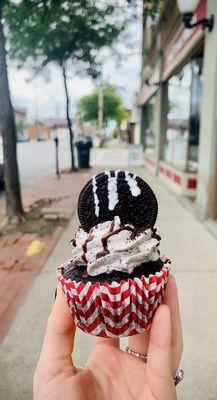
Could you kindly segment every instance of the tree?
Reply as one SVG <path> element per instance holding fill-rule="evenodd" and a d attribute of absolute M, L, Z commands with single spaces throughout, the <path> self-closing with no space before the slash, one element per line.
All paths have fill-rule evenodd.
<path fill-rule="evenodd" d="M 3 141 L 4 165 L 5 191 L 6 195 L 6 209 L 9 220 L 21 220 L 24 214 L 22 205 L 20 185 L 16 149 L 16 131 L 14 113 L 12 106 L 9 87 L 7 68 L 6 57 L 5 40 L 2 15 L 4 4 L 3 0 L 0 0 L 0 129 Z"/>
<path fill-rule="evenodd" d="M 116 121 L 118 126 L 119 126 L 122 120 L 126 118 L 126 113 L 121 99 L 114 88 L 108 87 L 103 90 L 103 119 L 105 126 L 110 120 Z M 91 94 L 83 97 L 78 103 L 77 108 L 78 116 L 80 121 L 83 122 L 91 121 L 96 122 L 98 118 L 98 91 L 96 91 Z"/>
<path fill-rule="evenodd" d="M 67 81 L 67 66 L 71 59 L 75 72 L 80 73 L 89 73 L 95 77 L 97 73 L 97 51 L 106 46 L 111 46 L 125 26 L 127 22 L 125 17 L 124 10 L 128 5 L 128 0 L 117 3 L 113 0 L 108 1 L 102 0 L 101 1 L 91 0 L 87 1 L 81 0 L 72 1 L 68 0 L 46 0 L 42 1 L 32 0 L 21 0 L 10 5 L 5 10 L 5 16 L 8 26 L 9 31 L 8 36 L 10 44 L 10 54 L 12 58 L 18 60 L 19 64 L 22 65 L 30 61 L 35 63 L 39 67 L 43 67 L 52 62 L 56 63 L 61 69 L 63 78 L 66 100 L 66 114 L 70 137 L 71 159 L 71 170 L 74 170 L 73 137 L 72 123 L 70 112 L 70 102 Z"/>
<path fill-rule="evenodd" d="M 154 20 L 159 13 L 160 1 L 161 0 L 143 0 L 143 17 L 152 16 L 150 17 Z"/>

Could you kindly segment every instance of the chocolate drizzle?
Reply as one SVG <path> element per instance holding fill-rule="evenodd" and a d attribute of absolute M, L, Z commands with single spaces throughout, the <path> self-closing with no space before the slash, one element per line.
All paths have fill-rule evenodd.
<path fill-rule="evenodd" d="M 113 231 L 108 233 L 107 235 L 103 236 L 101 240 L 102 242 L 103 248 L 106 249 L 107 247 L 107 242 L 110 237 L 124 230 L 127 230 L 133 232 L 134 230 L 133 228 L 128 225 L 127 226 L 123 226 L 114 230 Z"/>
<path fill-rule="evenodd" d="M 107 249 L 102 251 L 101 251 L 96 254 L 96 259 L 98 259 L 107 255 L 108 253 L 109 255 L 109 250 Z"/>
<path fill-rule="evenodd" d="M 102 246 L 102 250 L 97 253 L 95 257 L 96 260 L 106 256 L 111 253 L 108 248 L 108 240 L 110 237 L 119 233 L 122 231 L 130 231 L 131 234 L 128 240 L 135 240 L 137 236 L 141 235 L 142 233 L 146 234 L 146 230 L 149 229 L 148 227 L 144 228 L 133 227 L 129 225 L 118 225 L 118 228 L 115 228 L 115 217 L 111 222 L 108 229 L 107 233 L 102 236 L 101 239 Z M 87 274 L 87 266 L 88 262 L 87 255 L 88 247 L 88 243 L 95 239 L 93 233 L 97 226 L 90 229 L 89 233 L 86 239 L 82 245 L 83 252 L 80 256 L 80 260 L 77 266 L 83 270 L 83 272 Z M 162 239 L 156 232 L 158 231 L 154 228 L 151 228 L 152 232 L 151 236 L 159 241 Z M 76 247 L 76 242 L 74 238 L 71 242 Z M 160 254 L 159 249 L 157 254 Z M 160 245 L 158 243 L 156 246 Z"/>
<path fill-rule="evenodd" d="M 83 252 L 81 256 L 81 257 L 86 264 L 88 263 L 86 262 L 88 262 L 86 257 L 87 249 L 87 243 L 93 240 L 92 229 L 92 227 L 89 233 L 88 237 L 85 241 L 82 246 L 83 250 Z"/>
<path fill-rule="evenodd" d="M 86 254 L 83 252 L 81 256 L 81 257 L 86 264 L 87 264 L 87 261 Z"/>
<path fill-rule="evenodd" d="M 159 242 L 161 239 L 160 235 L 159 235 L 155 232 L 157 232 L 157 230 L 155 227 L 152 231 L 152 237 L 158 240 Z"/>
<path fill-rule="evenodd" d="M 107 254 L 109 254 L 108 245 L 107 243 L 109 238 L 114 235 L 119 233 L 120 232 L 124 230 L 128 230 L 129 231 L 134 232 L 134 229 L 128 225 L 124 226 L 122 226 L 114 230 L 115 222 L 115 220 L 114 219 L 111 223 L 108 233 L 104 236 L 101 239 L 104 253 Z M 102 253 L 101 251 L 100 253 Z"/>
<path fill-rule="evenodd" d="M 113 219 L 110 226 L 109 230 L 109 234 L 111 232 L 113 232 L 115 223 L 115 219 Z"/>
<path fill-rule="evenodd" d="M 70 242 L 70 244 L 74 247 L 76 247 L 76 239 L 72 239 Z"/>

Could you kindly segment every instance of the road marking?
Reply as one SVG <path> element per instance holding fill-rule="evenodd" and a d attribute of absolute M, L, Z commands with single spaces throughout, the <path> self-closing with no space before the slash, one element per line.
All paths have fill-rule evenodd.
<path fill-rule="evenodd" d="M 28 247 L 26 251 L 26 256 L 30 257 L 35 255 L 41 252 L 42 249 L 44 248 L 45 244 L 43 241 L 36 239 L 37 240 L 33 240 Z"/>

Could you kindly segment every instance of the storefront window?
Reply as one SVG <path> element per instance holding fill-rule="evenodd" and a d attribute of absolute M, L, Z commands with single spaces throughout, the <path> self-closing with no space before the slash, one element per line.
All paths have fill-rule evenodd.
<path fill-rule="evenodd" d="M 196 168 L 194 164 L 198 159 L 199 130 L 200 108 L 202 89 L 202 80 L 201 76 L 202 66 L 202 58 L 197 58 L 185 65 L 182 70 L 168 81 L 168 107 L 167 124 L 166 141 L 164 145 L 164 159 L 176 167 L 182 170 L 192 170 Z"/>
<path fill-rule="evenodd" d="M 167 126 L 166 141 L 164 149 L 164 156 L 166 161 L 181 169 L 186 169 L 186 160 L 188 136 L 190 109 L 191 87 L 191 65 L 187 64 L 180 72 L 180 73 L 172 77 L 168 82 L 168 105 Z"/>
<path fill-rule="evenodd" d="M 153 96 L 147 103 L 145 107 L 145 133 L 144 131 L 145 139 L 145 144 L 146 148 L 150 148 L 154 149 L 155 143 L 155 125 L 156 117 L 155 119 L 156 101 L 156 96 Z"/>
<path fill-rule="evenodd" d="M 190 117 L 189 136 L 188 159 L 188 169 L 194 169 L 194 163 L 198 161 L 198 153 L 199 139 L 200 117 L 200 112 L 202 92 L 202 58 L 192 60 L 192 76 L 191 99 Z"/>

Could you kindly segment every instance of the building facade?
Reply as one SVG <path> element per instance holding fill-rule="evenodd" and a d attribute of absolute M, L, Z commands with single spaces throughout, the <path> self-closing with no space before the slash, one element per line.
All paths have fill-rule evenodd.
<path fill-rule="evenodd" d="M 25 134 L 26 133 L 27 119 L 27 111 L 25 108 L 21 108 L 15 107 L 14 110 L 15 121 L 16 125 L 17 133 L 21 135 Z"/>
<path fill-rule="evenodd" d="M 201 0 L 198 5 L 193 15 L 193 21 L 200 19 L 213 14 L 215 19 L 213 31 L 203 30 L 200 25 L 190 29 L 185 29 L 176 1 L 166 0 L 160 2 L 157 16 L 154 22 L 145 16 L 143 23 L 143 45 L 141 90 L 138 96 L 138 104 L 141 110 L 141 124 L 140 139 L 144 146 L 146 167 L 159 176 L 161 180 L 179 195 L 188 197 L 194 202 L 197 215 L 200 219 L 217 218 L 217 103 L 216 99 L 217 85 L 217 0 Z"/>
<path fill-rule="evenodd" d="M 68 128 L 67 121 L 64 119 L 45 119 L 39 123 L 29 124 L 28 127 L 28 136 L 30 139 L 37 140 L 48 140 L 53 139 L 56 135 L 60 139 L 68 139 Z"/>

